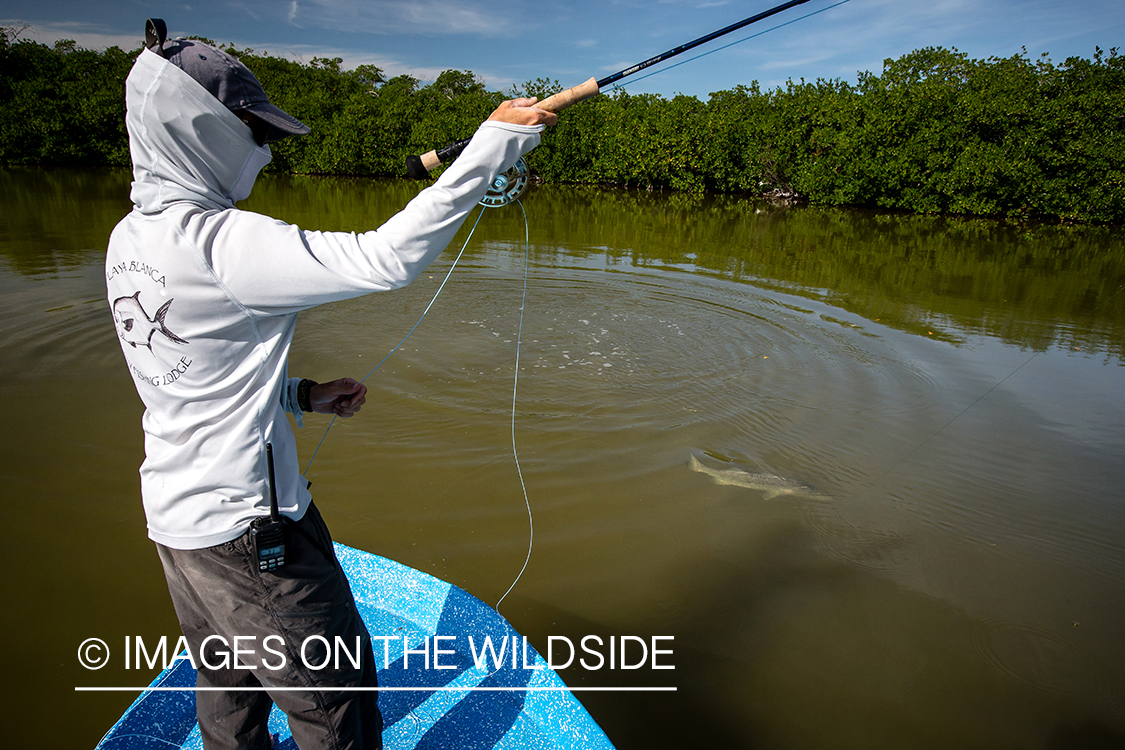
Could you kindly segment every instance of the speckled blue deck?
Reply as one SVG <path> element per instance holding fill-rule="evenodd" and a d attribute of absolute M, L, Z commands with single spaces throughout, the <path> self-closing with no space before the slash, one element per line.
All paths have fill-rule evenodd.
<path fill-rule="evenodd" d="M 497 667 L 491 656 L 478 667 L 468 646 L 471 635 L 479 656 L 482 640 L 490 635 L 498 650 L 501 639 L 507 638 L 509 650 L 516 630 L 491 607 L 457 587 L 394 561 L 337 544 L 335 550 L 350 582 L 360 612 L 372 636 L 395 636 L 387 651 L 378 637 L 373 642 L 381 687 L 565 687 L 561 679 L 529 645 L 527 655 L 525 669 L 522 637 L 515 667 L 509 657 Z M 444 748 L 490 750 L 612 750 L 612 743 L 569 691 L 418 691 L 379 692 L 378 703 L 384 719 L 384 745 L 389 750 Z M 96 750 L 202 749 L 193 692 L 154 692 L 146 689 L 106 735 Z M 406 669 L 402 663 L 403 635 L 411 650 L 422 648 L 428 638 L 432 650 L 434 635 L 455 636 L 440 646 L 455 653 L 442 655 L 440 663 L 454 669 L 425 669 L 421 655 L 410 654 Z M 194 687 L 195 671 L 188 660 L 180 660 L 159 675 L 149 687 Z M 285 716 L 275 707 L 268 722 L 282 750 L 296 750 Z"/>

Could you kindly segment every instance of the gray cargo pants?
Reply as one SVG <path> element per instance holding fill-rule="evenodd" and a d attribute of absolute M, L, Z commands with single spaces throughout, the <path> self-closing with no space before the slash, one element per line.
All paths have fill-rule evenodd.
<path fill-rule="evenodd" d="M 266 750 L 271 746 L 266 722 L 273 702 L 287 714 L 294 739 L 301 750 L 370 750 L 381 747 L 382 719 L 376 704 L 377 692 L 330 690 L 338 687 L 377 686 L 376 670 L 369 635 L 356 609 L 351 590 L 334 553 L 329 533 L 315 506 L 311 504 L 301 521 L 287 523 L 286 565 L 272 572 L 259 573 L 248 533 L 228 543 L 200 550 L 177 550 L 157 545 L 176 612 L 198 670 L 197 687 L 229 687 L 232 690 L 196 692 L 197 712 L 206 750 Z M 281 687 L 319 688 L 310 691 L 270 690 Z M 266 693 L 238 689 L 266 687 Z"/>

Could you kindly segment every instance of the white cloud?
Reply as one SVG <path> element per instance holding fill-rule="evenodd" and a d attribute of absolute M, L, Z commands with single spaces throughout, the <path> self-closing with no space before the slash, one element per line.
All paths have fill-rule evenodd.
<path fill-rule="evenodd" d="M 270 45 L 244 44 L 235 41 L 235 47 L 249 47 L 276 57 L 286 57 L 305 64 L 315 57 L 332 59 L 338 57 L 342 59 L 341 67 L 346 70 L 353 69 L 360 65 L 374 65 L 383 71 L 385 77 L 390 78 L 400 75 L 409 75 L 424 83 L 435 81 L 440 73 L 450 68 L 437 66 L 422 66 L 406 63 L 396 57 L 366 52 L 358 52 L 353 49 L 333 48 L 316 45 Z M 510 76 L 502 76 L 473 68 L 472 73 L 484 81 L 487 88 L 494 90 L 505 90 L 514 83 Z"/>
<path fill-rule="evenodd" d="M 638 61 L 634 60 L 632 61 L 628 61 L 613 63 L 606 65 L 602 65 L 599 69 L 609 73 L 614 73 L 631 67 L 637 64 Z"/>
<path fill-rule="evenodd" d="M 109 30 L 104 27 L 74 22 L 57 22 L 53 23 L 30 25 L 19 37 L 23 39 L 29 39 L 43 44 L 52 45 L 57 41 L 67 39 L 75 41 L 79 47 L 98 50 L 114 46 L 127 50 L 135 49 L 144 42 L 144 33 L 124 34 Z M 21 28 L 26 24 L 13 20 L 0 20 L 0 26 Z"/>
<path fill-rule="evenodd" d="M 306 64 L 314 57 L 329 58 L 341 57 L 343 69 L 352 69 L 361 64 L 373 65 L 381 69 L 388 78 L 400 75 L 409 75 L 423 82 L 431 82 L 448 67 L 417 65 L 404 62 L 396 57 L 341 48 L 335 48 L 318 45 L 264 43 L 249 39 L 224 39 L 223 44 L 229 43 L 240 49 L 250 48 L 260 53 L 289 58 Z M 127 34 L 113 33 L 99 26 L 72 22 L 30 25 L 19 37 L 50 45 L 62 39 L 74 40 L 80 47 L 98 50 L 114 45 L 129 51 L 143 44 L 143 34 Z M 475 68 L 471 71 L 484 81 L 487 87 L 494 90 L 505 90 L 516 82 L 510 77 Z M 18 21 L 0 19 L 0 26 L 22 28 L 28 24 Z M 176 33 L 170 30 L 170 36 Z"/>
<path fill-rule="evenodd" d="M 307 23 L 329 29 L 345 29 L 360 33 L 436 35 L 462 35 L 492 37 L 512 37 L 526 27 L 516 18 L 523 4 L 516 2 L 489 2 L 485 0 L 386 0 L 376 3 L 359 0 L 308 0 L 307 7 L 298 16 Z"/>

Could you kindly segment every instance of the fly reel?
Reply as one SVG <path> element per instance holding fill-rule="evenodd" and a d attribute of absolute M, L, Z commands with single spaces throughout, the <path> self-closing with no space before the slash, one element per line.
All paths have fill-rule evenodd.
<path fill-rule="evenodd" d="M 520 157 L 512 167 L 496 176 L 485 195 L 479 203 L 486 207 L 501 207 L 519 199 L 527 190 L 530 184 L 530 171 L 524 158 Z"/>

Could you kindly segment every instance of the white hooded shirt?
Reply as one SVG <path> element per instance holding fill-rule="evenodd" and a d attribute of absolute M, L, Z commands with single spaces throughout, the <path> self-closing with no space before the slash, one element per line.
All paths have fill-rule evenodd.
<path fill-rule="evenodd" d="M 284 516 L 300 520 L 312 498 L 300 474 L 294 436 L 284 412 L 301 416 L 296 403 L 296 378 L 288 378 L 286 364 L 299 310 L 408 284 L 444 249 L 495 176 L 537 145 L 542 127 L 484 122 L 468 147 L 438 180 L 380 228 L 362 234 L 310 231 L 234 207 L 268 159 L 268 147 L 257 147 L 247 126 L 182 70 L 149 50 L 143 50 L 126 81 L 127 125 L 134 168 L 133 210 L 111 233 L 106 260 L 107 295 L 127 364 L 146 409 L 142 422 L 146 456 L 139 473 L 150 539 L 174 549 L 196 549 L 221 544 L 243 534 L 253 519 L 268 514 L 269 492 L 265 445 L 272 443 L 279 508 Z"/>

